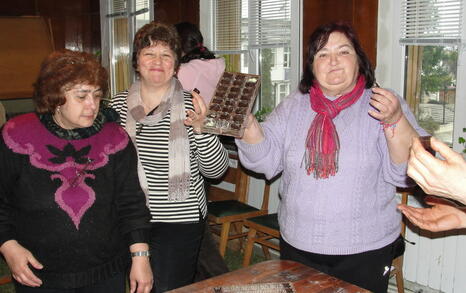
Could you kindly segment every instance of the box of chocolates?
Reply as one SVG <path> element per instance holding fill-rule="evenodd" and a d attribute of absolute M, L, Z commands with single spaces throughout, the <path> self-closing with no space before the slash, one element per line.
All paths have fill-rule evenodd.
<path fill-rule="evenodd" d="M 203 128 L 203 132 L 208 133 L 218 134 L 236 137 L 242 137 L 244 131 L 247 115 L 251 112 L 260 84 L 260 76 L 258 75 L 230 72 L 224 72 L 217 85 L 215 93 L 209 104 L 208 109 L 207 116 L 204 122 Z"/>

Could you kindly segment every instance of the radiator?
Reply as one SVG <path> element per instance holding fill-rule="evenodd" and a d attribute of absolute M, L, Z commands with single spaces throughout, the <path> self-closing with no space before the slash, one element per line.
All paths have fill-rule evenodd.
<path fill-rule="evenodd" d="M 426 231 L 422 231 L 418 228 L 408 224 L 406 232 L 406 239 L 414 244 L 406 243 L 406 248 L 403 267 L 404 278 L 411 283 L 418 284 L 427 288 L 423 290 L 412 290 L 419 292 L 427 293 L 428 291 L 432 292 L 455 293 L 466 293 L 466 230 L 460 230 L 449 232 L 434 233 Z M 420 206 L 417 200 L 413 197 L 409 197 L 408 204 L 414 206 Z"/>

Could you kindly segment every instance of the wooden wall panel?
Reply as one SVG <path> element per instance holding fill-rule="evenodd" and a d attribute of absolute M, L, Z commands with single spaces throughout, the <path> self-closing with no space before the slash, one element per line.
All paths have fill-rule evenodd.
<path fill-rule="evenodd" d="M 319 26 L 323 24 L 335 21 L 345 21 L 351 24 L 357 33 L 360 40 L 361 44 L 372 63 L 374 68 L 376 63 L 377 23 L 378 0 L 328 0 L 324 1 L 316 0 L 307 0 L 303 2 L 303 52 L 305 53 L 307 48 L 307 44 L 310 34 Z"/>
<path fill-rule="evenodd" d="M 0 16 L 12 16 L 35 15 L 36 7 L 36 0 L 30 1 L 32 0 L 15 0 L 13 1 L 2 1 L 2 2 L 0 6 Z"/>
<path fill-rule="evenodd" d="M 0 27 L 4 28 L 0 36 L 0 78 L 3 82 L 0 83 L 0 99 L 31 97 L 33 90 L 32 85 L 36 79 L 42 60 L 53 51 L 53 45 L 50 34 L 50 28 L 49 24 L 44 18 L 38 17 L 0 17 Z"/>
<path fill-rule="evenodd" d="M 352 24 L 358 34 L 361 44 L 369 58 L 374 68 L 375 68 L 376 64 L 377 54 L 377 31 L 378 9 L 378 0 L 353 0 L 353 19 Z"/>
<path fill-rule="evenodd" d="M 12 33 L 17 35 L 9 37 L 11 41 L 17 36 L 23 40 L 25 40 L 24 44 L 18 41 L 14 41 L 16 46 L 20 46 L 13 50 L 0 50 L 0 59 L 13 60 L 17 58 L 22 61 L 29 60 L 28 67 L 20 66 L 21 68 L 29 70 L 27 73 L 19 72 L 15 75 L 11 72 L 11 68 L 7 66 L 0 66 L 0 76 L 6 76 L 17 78 L 9 84 L 9 87 L 3 86 L 1 90 L 0 98 L 4 99 L 23 98 L 30 98 L 32 91 L 31 85 L 34 80 L 42 60 L 51 50 L 56 49 L 56 50 L 65 48 L 75 50 L 81 50 L 93 53 L 100 51 L 100 26 L 99 1 L 93 0 L 16 0 L 14 1 L 3 1 L 0 12 L 0 16 L 39 16 L 47 20 L 51 25 L 50 30 L 53 34 L 44 36 L 36 34 L 33 29 L 23 31 L 20 33 L 16 32 L 15 27 L 4 26 L 2 29 L 6 36 Z M 48 42 L 50 37 L 52 38 L 52 47 L 48 51 L 38 50 L 42 46 L 41 41 Z M 29 54 L 28 58 L 22 58 L 25 51 L 29 52 L 31 48 L 35 48 Z M 3 42 L 4 47 L 10 44 Z M 17 76 L 23 77 L 20 81 Z"/>
<path fill-rule="evenodd" d="M 52 25 L 52 29 L 55 49 L 61 49 L 65 48 L 77 50 L 83 50 L 88 52 L 95 53 L 100 50 L 100 26 L 99 1 L 95 0 L 16 0 L 14 1 L 3 1 L 0 12 L 0 16 L 41 16 L 50 19 Z"/>
<path fill-rule="evenodd" d="M 182 21 L 187 21 L 199 25 L 199 0 L 154 0 L 154 16 L 155 20 L 161 21 L 166 23 L 175 24 Z"/>
<path fill-rule="evenodd" d="M 43 0 L 38 2 L 38 15 L 44 16 L 51 19 L 55 45 L 56 48 L 66 48 L 76 50 L 81 50 L 94 53 L 100 50 L 100 23 L 99 6 L 98 1 L 86 0 Z"/>

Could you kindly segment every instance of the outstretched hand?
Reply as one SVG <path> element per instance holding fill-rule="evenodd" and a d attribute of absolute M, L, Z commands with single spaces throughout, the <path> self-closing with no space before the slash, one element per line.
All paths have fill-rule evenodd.
<path fill-rule="evenodd" d="M 437 204 L 429 208 L 417 208 L 405 205 L 398 205 L 398 209 L 407 217 L 410 222 L 422 229 L 434 232 L 446 231 L 456 229 L 466 228 L 466 213 L 457 208 L 451 206 L 449 205 Z"/>
<path fill-rule="evenodd" d="M 466 204 L 466 163 L 461 154 L 458 154 L 445 144 L 431 136 L 431 148 L 442 155 L 446 160 L 437 159 L 424 149 L 418 138 L 413 139 L 408 166 L 407 174 L 417 182 L 417 183 L 426 193 L 451 198 Z"/>
<path fill-rule="evenodd" d="M 39 262 L 36 259 L 29 250 L 26 249 L 22 246 L 15 240 L 9 240 L 4 243 L 0 248 L 0 252 L 4 255 L 6 261 L 14 279 L 21 284 L 32 287 L 38 287 L 42 285 L 42 281 L 31 271 L 29 265 L 36 269 L 42 269 L 43 265 Z"/>
<path fill-rule="evenodd" d="M 454 206 L 447 202 L 442 202 L 441 199 L 437 199 L 435 203 L 431 200 L 426 202 L 434 206 L 427 208 L 417 208 L 401 204 L 397 208 L 407 217 L 410 222 L 422 229 L 434 232 L 446 231 L 448 230 L 466 228 L 466 213 L 459 208 Z"/>

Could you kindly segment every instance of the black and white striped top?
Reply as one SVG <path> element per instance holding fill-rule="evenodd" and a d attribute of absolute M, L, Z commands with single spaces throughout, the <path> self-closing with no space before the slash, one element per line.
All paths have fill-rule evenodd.
<path fill-rule="evenodd" d="M 218 178 L 228 169 L 228 154 L 216 135 L 210 134 L 194 134 L 191 127 L 187 127 L 190 144 L 191 177 L 190 182 L 190 196 L 184 201 L 168 201 L 168 149 L 170 118 L 170 110 L 167 115 L 154 126 L 136 124 L 137 133 L 136 140 L 139 156 L 146 174 L 149 190 L 149 207 L 151 214 L 151 222 L 195 222 L 199 221 L 201 211 L 203 219 L 206 215 L 207 210 L 203 176 L 210 178 Z M 127 107 L 126 98 L 129 92 L 125 91 L 118 94 L 111 100 L 111 106 L 120 114 L 121 124 L 125 128 L 127 113 Z M 191 93 L 184 92 L 185 108 L 193 110 Z"/>

